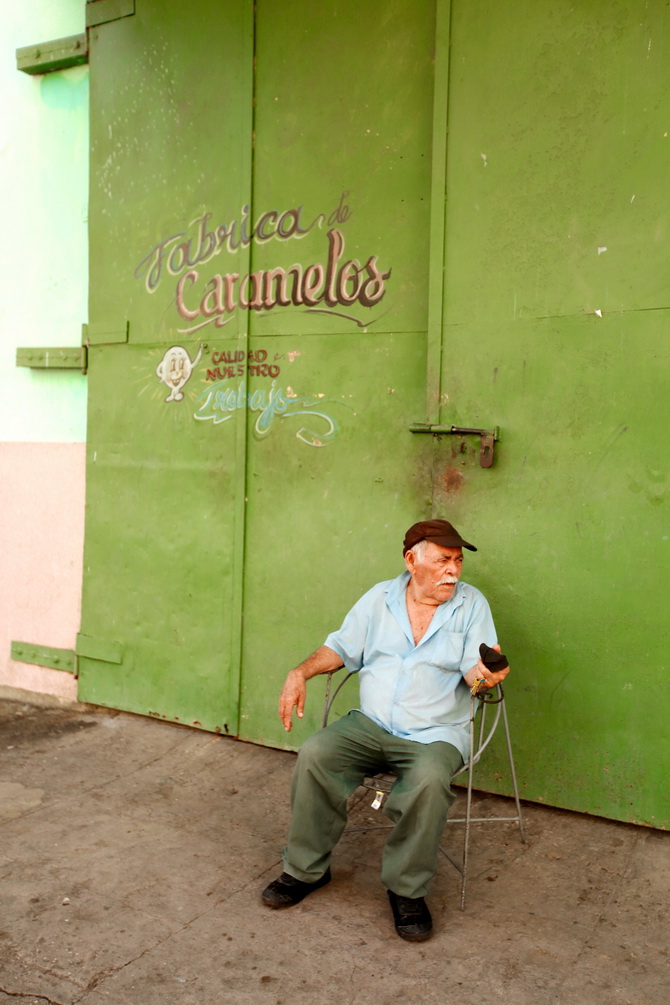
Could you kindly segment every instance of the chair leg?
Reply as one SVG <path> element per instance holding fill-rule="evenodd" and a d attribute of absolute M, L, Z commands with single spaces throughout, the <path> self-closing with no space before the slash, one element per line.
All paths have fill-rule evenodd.
<path fill-rule="evenodd" d="M 502 711 L 511 777 L 513 785 L 519 828 L 522 843 L 527 844 L 523 823 L 520 800 L 514 762 L 510 735 L 506 710 L 504 699 L 502 703 Z"/>
<path fill-rule="evenodd" d="M 461 892 L 460 909 L 464 912 L 465 902 L 468 866 L 471 808 L 472 802 L 472 790 L 474 766 L 474 749 L 475 719 L 474 696 L 471 700 L 470 717 L 470 752 L 468 770 L 468 779 L 466 803 L 464 843 L 463 850 L 463 866 L 461 876 Z"/>
<path fill-rule="evenodd" d="M 516 807 L 516 817 L 472 818 L 472 797 L 474 766 L 491 736 L 483 744 L 485 705 L 481 710 L 478 746 L 475 750 L 475 699 L 471 699 L 470 730 L 470 754 L 467 766 L 468 776 L 465 815 L 461 818 L 451 821 L 465 824 L 462 860 L 458 862 L 440 845 L 440 850 L 461 875 L 461 888 L 460 909 L 464 912 L 468 872 L 470 831 L 472 822 L 501 822 L 506 821 L 518 823 L 522 842 L 526 843 L 521 807 L 504 696 L 499 706 L 503 719 L 508 757 Z M 493 732 L 497 724 L 497 718 L 492 727 Z"/>

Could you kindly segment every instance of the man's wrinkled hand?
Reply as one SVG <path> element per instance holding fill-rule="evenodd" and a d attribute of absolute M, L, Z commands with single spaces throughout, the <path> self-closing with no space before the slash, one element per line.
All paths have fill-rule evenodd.
<path fill-rule="evenodd" d="M 298 670 L 292 670 L 288 675 L 280 694 L 279 705 L 279 716 L 286 732 L 290 732 L 292 727 L 292 718 L 294 707 L 299 718 L 303 718 L 306 695 L 306 684 L 303 676 Z"/>

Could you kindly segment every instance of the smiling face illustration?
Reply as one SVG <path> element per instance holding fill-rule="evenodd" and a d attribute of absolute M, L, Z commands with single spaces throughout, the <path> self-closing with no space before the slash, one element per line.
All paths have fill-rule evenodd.
<path fill-rule="evenodd" d="M 171 346 L 165 353 L 162 359 L 156 368 L 156 374 L 159 378 L 170 390 L 170 394 L 165 398 L 166 402 L 183 400 L 184 396 L 182 389 L 190 378 L 195 367 L 199 361 L 202 353 L 202 346 L 201 344 L 196 357 L 192 362 L 186 349 L 180 346 Z"/>

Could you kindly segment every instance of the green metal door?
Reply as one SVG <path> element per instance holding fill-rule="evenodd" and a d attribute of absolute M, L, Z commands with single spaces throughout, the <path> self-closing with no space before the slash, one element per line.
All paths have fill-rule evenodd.
<path fill-rule="evenodd" d="M 670 105 L 667 78 L 670 38 L 668 7 L 656 4 L 502 2 L 454 0 L 451 7 L 444 310 L 440 422 L 501 429 L 494 468 L 485 471 L 478 463 L 476 437 L 435 439 L 435 508 L 477 533 L 476 581 L 492 602 L 500 636 L 514 666 L 509 686 L 514 741 L 526 796 L 549 804 L 657 826 L 670 826 L 664 765 L 669 754 L 664 687 L 668 547 L 666 430 L 670 416 L 667 356 L 668 179 Z M 485 784 L 501 792 L 493 758 Z"/>
<path fill-rule="evenodd" d="M 407 421 L 423 410 L 428 249 L 434 10 L 431 2 L 422 3 L 409 24 L 405 3 L 344 4 L 336 18 L 299 0 L 276 5 L 237 3 L 216 11 L 207 3 L 161 5 L 143 0 L 133 14 L 91 29 L 92 128 L 90 394 L 86 562 L 79 666 L 81 698 L 282 745 L 286 740 L 275 714 L 277 691 L 288 664 L 316 644 L 371 578 L 396 574 L 401 529 L 430 507 L 430 445 L 414 443 Z"/>
<path fill-rule="evenodd" d="M 214 256 L 219 235 L 211 228 L 225 226 L 250 202 L 251 172 L 253 24 L 250 2 L 226 3 L 225 17 L 213 14 L 208 0 L 188 4 L 138 3 L 136 13 L 91 27 L 91 139 L 89 359 L 89 401 L 85 562 L 81 634 L 78 641 L 81 699 L 156 715 L 234 734 L 238 731 L 241 570 L 244 536 L 245 426 L 202 421 L 200 396 L 213 361 L 204 340 L 214 330 L 219 366 L 237 368 L 246 355 L 246 319 L 240 311 L 202 331 L 198 321 L 176 310 L 176 282 L 192 287 L 192 272 Z M 236 269 L 246 271 L 250 251 L 236 233 Z"/>
<path fill-rule="evenodd" d="M 395 576 L 401 563 L 402 532 L 430 506 L 430 444 L 415 443 L 408 426 L 423 411 L 426 328 L 433 68 L 434 4 L 428 0 L 413 4 L 410 19 L 406 2 L 344 3 L 335 10 L 297 0 L 278 4 L 263 0 L 257 6 L 254 196 L 257 208 L 303 205 L 307 222 L 321 214 L 321 223 L 298 241 L 254 245 L 253 260 L 258 269 L 322 264 L 327 273 L 324 298 L 317 303 L 251 314 L 251 342 L 281 366 L 280 383 L 299 412 L 305 399 L 314 415 L 282 418 L 280 429 L 262 440 L 253 429 L 249 434 L 241 736 L 280 746 L 289 742 L 276 715 L 278 689 L 287 670 L 320 644 L 356 599 L 377 580 Z M 320 723 L 320 688 L 316 683 L 303 726 L 289 739 L 293 746 Z"/>
<path fill-rule="evenodd" d="M 454 520 L 479 546 L 464 574 L 489 597 L 512 668 L 513 732 L 524 795 L 556 805 L 664 826 L 669 824 L 661 767 L 669 754 L 662 705 L 653 692 L 664 671 L 665 431 L 670 400 L 663 337 L 666 320 L 668 101 L 666 80 L 670 27 L 662 5 L 453 0 L 343 2 L 318 6 L 302 0 L 179 4 L 177 0 L 89 3 L 91 17 L 117 18 L 91 27 L 91 294 L 88 332 L 90 395 L 87 519 L 82 627 L 79 645 L 80 697 L 281 746 L 287 742 L 276 717 L 276 695 L 287 669 L 320 643 L 364 589 L 401 568 L 400 539 L 408 524 L 431 513 Z M 317 683 L 306 720 L 289 738 L 297 745 L 318 723 Z M 493 766 L 481 784 L 503 792 Z"/>

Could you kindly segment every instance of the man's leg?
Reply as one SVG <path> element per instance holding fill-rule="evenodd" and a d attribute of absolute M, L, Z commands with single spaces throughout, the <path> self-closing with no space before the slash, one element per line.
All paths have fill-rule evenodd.
<path fill-rule="evenodd" d="M 436 871 L 439 843 L 446 823 L 448 811 L 455 798 L 451 785 L 451 777 L 464 764 L 460 752 L 451 744 L 440 741 L 426 744 L 389 737 L 385 745 L 386 759 L 398 776 L 383 810 L 395 825 L 386 843 L 383 857 L 382 880 L 387 889 L 404 898 L 423 898 Z"/>
<path fill-rule="evenodd" d="M 381 742 L 386 733 L 360 712 L 353 711 L 310 737 L 300 750 L 292 782 L 292 817 L 287 846 L 284 850 L 284 871 L 299 881 L 312 884 L 321 878 L 329 867 L 332 850 L 341 836 L 347 821 L 346 801 L 367 774 L 373 774 L 384 769 L 385 759 Z"/>

